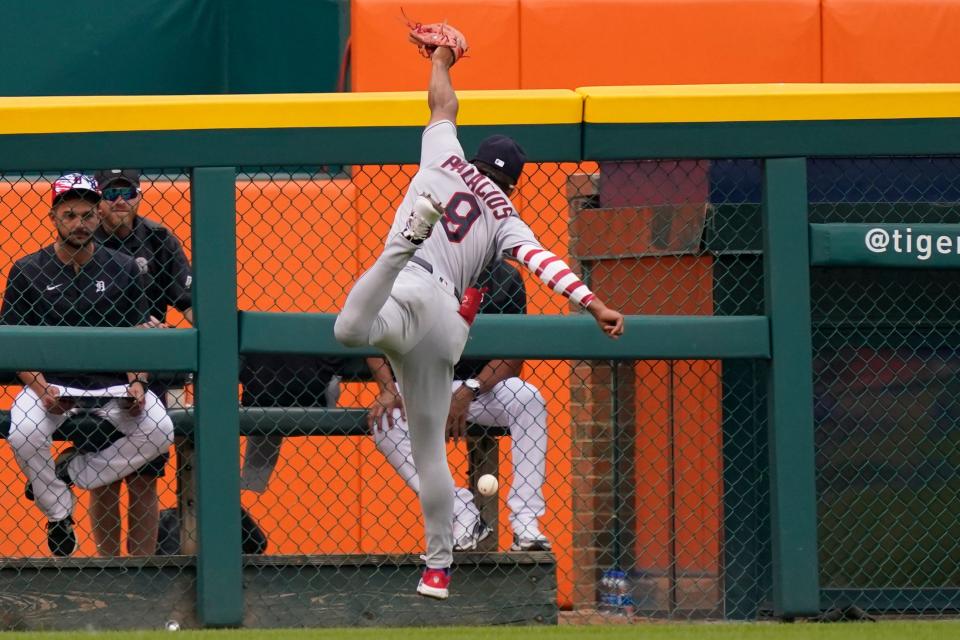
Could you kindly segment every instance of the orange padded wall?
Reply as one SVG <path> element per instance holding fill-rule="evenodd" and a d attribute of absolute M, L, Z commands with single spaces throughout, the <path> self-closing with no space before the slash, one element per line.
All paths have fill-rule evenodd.
<path fill-rule="evenodd" d="M 519 5 L 517 0 L 486 0 L 468 3 L 445 0 L 351 0 L 351 85 L 353 91 L 387 91 L 426 90 L 430 67 L 428 61 L 420 57 L 415 48 L 406 38 L 407 29 L 400 13 L 400 6 L 412 21 L 429 22 L 447 21 L 461 29 L 467 38 L 470 49 L 467 55 L 470 59 L 456 66 L 455 85 L 457 89 L 519 89 L 519 46 L 520 32 Z"/>
<path fill-rule="evenodd" d="M 522 89 L 569 88 L 580 86 L 727 83 L 820 82 L 820 0 L 563 0 L 520 0 L 521 43 L 520 48 L 520 85 Z"/>
<path fill-rule="evenodd" d="M 960 3 L 956 0 L 823 0 L 823 82 L 960 82 L 960 58 L 957 47 L 960 34 Z"/>

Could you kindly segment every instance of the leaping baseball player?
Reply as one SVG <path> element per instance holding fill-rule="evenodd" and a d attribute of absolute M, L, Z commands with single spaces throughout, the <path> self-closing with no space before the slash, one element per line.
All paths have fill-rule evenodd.
<path fill-rule="evenodd" d="M 446 456 L 445 437 L 454 367 L 461 355 L 481 296 L 469 289 L 496 253 L 517 259 L 554 290 L 588 311 L 606 335 L 617 339 L 624 331 L 623 315 L 603 304 L 558 256 L 543 248 L 527 225 L 519 217 L 510 196 L 522 172 L 526 156 L 519 144 L 507 136 L 495 135 L 483 140 L 472 160 L 467 161 L 456 134 L 457 99 L 448 70 L 468 50 L 464 36 L 447 24 L 411 25 L 410 38 L 433 64 L 428 89 L 429 121 L 423 133 L 419 168 L 397 212 L 384 248 L 374 265 L 354 284 L 335 323 L 335 339 L 349 347 L 372 346 L 381 350 L 390 361 L 404 400 L 413 458 L 421 483 L 419 496 L 425 520 L 426 566 L 416 591 L 421 595 L 439 599 L 448 598 L 452 558 L 454 487 Z"/>

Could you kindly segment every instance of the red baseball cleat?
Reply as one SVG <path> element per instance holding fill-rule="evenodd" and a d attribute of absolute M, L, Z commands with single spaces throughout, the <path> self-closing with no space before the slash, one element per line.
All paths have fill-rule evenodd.
<path fill-rule="evenodd" d="M 441 600 L 449 598 L 450 569 L 436 569 L 426 568 L 423 573 L 417 588 L 417 594 Z"/>

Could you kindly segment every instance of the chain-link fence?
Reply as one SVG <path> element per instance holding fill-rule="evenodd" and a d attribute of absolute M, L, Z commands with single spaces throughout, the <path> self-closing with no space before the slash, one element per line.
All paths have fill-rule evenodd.
<path fill-rule="evenodd" d="M 461 551 L 552 551 L 556 562 L 557 604 L 584 620 L 597 611 L 684 618 L 723 615 L 723 425 L 725 405 L 741 402 L 725 392 L 720 361 L 646 361 L 633 363 L 526 361 L 520 370 L 471 403 L 468 416 L 478 433 L 497 434 L 448 447 L 457 487 L 454 534 Z M 755 314 L 762 285 L 757 254 L 759 201 L 745 179 L 760 176 L 757 163 L 632 162 L 535 165 L 528 167 L 513 201 L 544 246 L 569 261 L 607 302 L 630 314 Z M 352 282 L 375 260 L 416 166 L 358 166 L 337 174 L 306 172 L 288 174 L 261 168 L 239 176 L 240 306 L 244 310 L 336 312 Z M 269 539 L 268 554 L 417 554 L 423 545 L 408 436 L 402 424 L 376 437 L 316 438 L 284 443 L 270 482 L 252 466 L 255 438 L 248 439 L 242 480 L 245 506 Z M 243 394 L 247 406 L 330 406 L 339 379 L 338 407 L 366 407 L 377 402 L 378 390 L 361 366 L 322 358 L 289 359 L 260 355 L 246 357 L 244 368 L 257 392 Z M 527 272 L 501 266 L 481 279 L 491 288 L 485 313 L 570 313 L 569 303 Z M 481 497 L 471 483 L 483 465 L 500 477 L 503 488 L 495 501 Z M 455 379 L 485 377 L 486 360 L 458 366 Z M 368 580 L 389 580 L 393 567 L 383 558 L 383 570 Z M 466 570 L 498 572 L 469 564 Z"/>
<path fill-rule="evenodd" d="M 535 620 L 623 618 L 755 618 L 772 608 L 765 363 L 752 360 L 470 361 L 459 364 L 454 383 L 497 375 L 498 384 L 464 403 L 470 435 L 447 446 L 455 487 L 455 590 L 511 584 L 489 621 Z M 813 284 L 821 583 L 842 602 L 848 590 L 955 588 L 958 490 L 952 379 L 955 294 L 948 273 L 815 268 Z M 121 372 L 111 381 L 62 379 L 42 371 L 45 382 L 90 389 L 119 386 L 118 396 L 61 392 L 60 399 L 31 395 L 31 379 L 10 373 L 3 395 L 13 426 L 3 454 L 2 553 L 9 560 L 68 555 L 91 567 L 95 557 L 145 556 L 176 575 L 196 551 L 192 449 L 184 437 L 172 448 L 168 417 L 192 402 L 188 378 L 159 372 Z M 760 160 L 720 160 L 530 163 L 512 200 L 543 245 L 568 262 L 609 305 L 629 315 L 763 315 Z M 330 607 L 332 622 L 361 597 L 412 594 L 424 534 L 405 418 L 371 434 L 362 420 L 323 435 L 244 437 L 241 476 L 246 595 L 254 625 L 294 625 L 303 607 Z M 188 177 L 180 171 L 146 171 L 142 176 L 105 174 L 100 204 L 73 185 L 51 214 L 53 175 L 6 175 L 0 184 L 7 236 L 3 243 L 4 324 L 189 325 L 190 202 Z M 336 313 L 353 283 L 376 259 L 416 166 L 370 165 L 341 167 L 247 167 L 237 174 L 238 302 L 241 311 Z M 811 161 L 811 221 L 955 221 L 954 161 Z M 243 425 L 293 417 L 304 434 L 330 408 L 365 410 L 383 399 L 377 359 L 250 353 L 242 355 L 238 393 Z M 574 309 L 526 269 L 496 264 L 482 278 L 489 291 L 484 313 L 570 314 Z M 135 419 L 127 398 L 142 373 L 157 401 Z M 373 619 L 377 624 L 420 623 L 419 612 L 399 599 L 392 615 Z M 78 542 L 70 553 L 47 525 L 69 517 Z M 476 492 L 476 479 L 486 472 L 498 476 L 501 490 L 491 498 Z M 111 256 L 110 275 L 91 277 L 87 256 Z M 160 605 L 188 624 L 190 605 L 172 599 Z M 73 441 L 82 455 L 55 466 L 59 454 Z M 23 260 L 43 255 L 50 269 L 25 270 Z M 25 473 L 32 474 L 33 503 L 24 496 Z M 101 424 L 104 439 L 88 442 L 89 429 Z M 114 271 L 129 273 L 129 287 L 120 290 Z M 28 315 L 7 315 L 18 305 L 32 308 Z M 68 509 L 71 480 L 77 506 Z"/>
<path fill-rule="evenodd" d="M 820 267 L 812 271 L 816 451 L 821 583 L 830 604 L 908 613 L 952 613 L 958 608 L 957 591 L 960 586 L 960 479 L 960 433 L 957 421 L 957 352 L 960 291 L 955 271 L 939 269 Z M 910 224 L 960 222 L 960 162 L 955 158 L 853 158 L 809 161 L 811 223 L 897 223 L 906 227 L 898 248 L 918 256 L 918 264 L 931 257 L 921 238 L 914 246 Z"/>
<path fill-rule="evenodd" d="M 2 448 L 2 557 L 7 577 L 13 569 L 19 608 L 36 612 L 34 623 L 48 626 L 65 611 L 90 610 L 96 622 L 97 598 L 135 598 L 163 592 L 168 580 L 193 579 L 181 574 L 183 561 L 153 558 L 148 562 L 160 568 L 155 583 L 122 580 L 122 566 L 140 566 L 140 557 L 181 552 L 176 528 L 178 493 L 175 461 L 170 460 L 175 431 L 166 409 L 189 401 L 189 374 L 160 371 L 37 371 L 2 372 L 3 431 L 8 445 Z M 190 314 L 190 216 L 188 175 L 178 169 L 141 176 L 139 170 L 89 170 L 85 173 L 4 174 L 0 186 L 5 235 L 0 253 L 3 288 L 2 324 L 77 327 L 144 327 L 144 331 L 185 325 Z M 87 565 L 117 572 L 116 590 L 106 594 L 88 592 L 86 579 L 78 570 Z M 52 580 L 28 559 L 48 556 L 67 558 Z M 110 565 L 91 559 L 127 556 L 126 565 Z M 191 604 L 167 599 L 172 608 L 189 610 Z M 4 610 L 5 625 L 17 617 Z M 136 627 L 136 619 L 119 622 Z"/>

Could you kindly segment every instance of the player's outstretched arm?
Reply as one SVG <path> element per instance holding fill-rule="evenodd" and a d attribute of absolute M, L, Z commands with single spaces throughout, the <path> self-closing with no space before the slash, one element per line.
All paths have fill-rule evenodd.
<path fill-rule="evenodd" d="M 557 293 L 563 295 L 591 313 L 602 330 L 610 337 L 615 339 L 623 333 L 623 315 L 609 308 L 601 301 L 590 290 L 560 257 L 536 244 L 528 243 L 515 246 L 509 253 Z"/>
<path fill-rule="evenodd" d="M 427 126 L 442 120 L 448 120 L 455 124 L 459 106 L 458 100 L 450 77 L 450 68 L 455 61 L 454 53 L 447 47 L 436 47 L 431 57 L 432 70 L 428 90 L 428 105 L 430 109 L 431 116 Z"/>
<path fill-rule="evenodd" d="M 611 338 L 615 339 L 622 335 L 624 330 L 624 317 L 618 312 L 609 308 L 602 302 L 598 298 L 594 297 L 586 307 L 587 311 L 593 316 L 601 330 Z"/>

